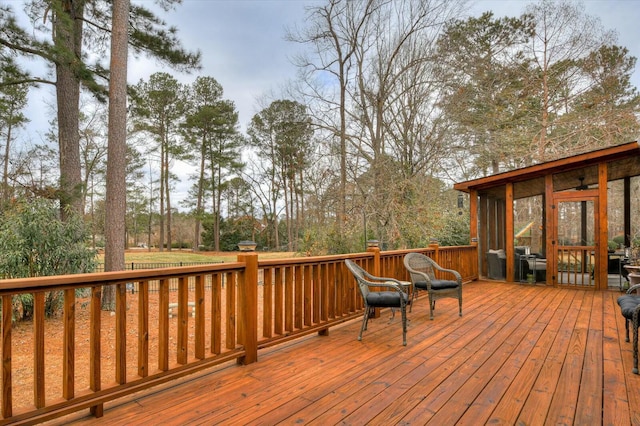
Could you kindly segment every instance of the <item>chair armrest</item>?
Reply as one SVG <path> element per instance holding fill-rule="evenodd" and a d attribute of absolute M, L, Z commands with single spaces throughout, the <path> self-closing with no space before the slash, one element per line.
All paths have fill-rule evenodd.
<path fill-rule="evenodd" d="M 396 283 L 399 285 L 401 285 L 400 281 L 394 278 L 382 277 L 375 276 L 371 274 L 365 270 L 363 270 L 364 276 L 369 280 L 375 282 L 391 282 Z"/>
<path fill-rule="evenodd" d="M 366 285 L 370 287 L 385 288 L 391 289 L 401 293 L 405 293 L 402 284 L 397 280 L 389 278 L 387 281 L 374 282 L 372 281 L 365 281 Z M 380 277 L 375 277 L 378 278 Z"/>
<path fill-rule="evenodd" d="M 640 284 L 636 284 L 632 286 L 625 292 L 628 294 L 630 294 L 640 289 Z"/>
<path fill-rule="evenodd" d="M 454 275 L 458 282 L 460 283 L 463 281 L 459 272 L 455 270 L 449 269 L 444 268 L 435 263 L 433 265 L 435 268 L 436 269 L 442 272 L 450 273 Z"/>

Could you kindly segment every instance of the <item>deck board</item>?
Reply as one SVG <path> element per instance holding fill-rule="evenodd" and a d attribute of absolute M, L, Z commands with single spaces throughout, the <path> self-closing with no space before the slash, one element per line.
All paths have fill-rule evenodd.
<path fill-rule="evenodd" d="M 426 298 L 418 299 L 411 313 L 406 348 L 401 345 L 400 314 L 390 320 L 388 311 L 371 320 L 361 342 L 357 341 L 360 319 L 331 329 L 328 336 L 309 336 L 259 352 L 259 362 L 246 366 L 231 364 L 107 404 L 102 418 L 73 415 L 49 424 L 245 424 L 262 425 L 285 424 L 453 424 L 466 425 L 489 424 L 608 424 L 623 425 L 640 424 L 640 377 L 631 373 L 631 344 L 624 341 L 624 324 L 616 303 L 619 292 L 565 289 L 496 282 L 473 282 L 464 286 L 463 317 L 457 316 L 457 301 L 453 299 L 438 300 L 434 320 L 430 322 Z"/>

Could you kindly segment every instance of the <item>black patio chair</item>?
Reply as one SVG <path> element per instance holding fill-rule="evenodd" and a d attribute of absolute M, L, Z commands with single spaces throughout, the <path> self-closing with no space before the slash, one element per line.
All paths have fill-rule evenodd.
<path fill-rule="evenodd" d="M 427 291 L 428 293 L 430 308 L 430 319 L 434 320 L 433 311 L 435 308 L 435 300 L 448 297 L 458 299 L 459 307 L 459 316 L 462 316 L 462 280 L 461 276 L 457 271 L 443 268 L 432 259 L 427 256 L 420 253 L 409 253 L 404 258 L 404 264 L 410 275 L 413 286 L 413 299 L 415 299 L 419 290 Z M 453 276 L 455 280 L 436 279 L 434 269 Z"/>
<path fill-rule="evenodd" d="M 392 278 L 378 277 L 369 273 L 352 261 L 347 259 L 345 263 L 350 272 L 354 275 L 365 304 L 365 309 L 361 329 L 358 338 L 361 342 L 363 331 L 367 329 L 368 320 L 372 310 L 376 308 L 385 308 L 400 309 L 402 318 L 403 340 L 403 345 L 406 345 L 406 338 L 407 322 L 406 307 L 410 302 L 409 295 L 404 291 L 402 282 Z M 381 288 L 386 290 L 378 290 Z"/>
<path fill-rule="evenodd" d="M 636 293 L 640 290 L 640 284 L 637 284 L 630 287 L 627 291 L 625 295 L 621 296 L 617 299 L 622 314 L 625 319 L 626 338 L 626 342 L 630 342 L 629 335 L 629 329 L 631 324 L 633 337 L 633 363 L 632 372 L 635 374 L 639 374 L 638 365 L 638 331 L 640 323 L 640 294 Z"/>

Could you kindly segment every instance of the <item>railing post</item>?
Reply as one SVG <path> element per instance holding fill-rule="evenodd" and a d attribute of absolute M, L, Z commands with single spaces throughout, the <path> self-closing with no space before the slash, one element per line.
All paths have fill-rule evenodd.
<path fill-rule="evenodd" d="M 475 256 L 471 257 L 476 261 L 471 263 L 472 266 L 471 275 L 477 278 L 479 278 L 480 253 L 478 247 L 478 238 L 476 237 L 472 237 L 471 240 L 471 246 L 473 251 L 475 251 Z"/>
<path fill-rule="evenodd" d="M 433 250 L 433 260 L 437 263 L 441 265 L 442 264 L 440 259 L 439 248 L 439 244 L 437 239 L 433 238 L 431 238 L 429 244 L 429 249 Z"/>
<path fill-rule="evenodd" d="M 370 273 L 377 276 L 381 276 L 382 275 L 381 271 L 380 248 L 376 246 L 372 246 L 367 248 L 367 252 L 372 253 L 373 255 L 373 269 Z"/>
<path fill-rule="evenodd" d="M 373 254 L 373 270 L 369 271 L 372 275 L 379 276 L 383 275 L 381 271 L 381 261 L 380 250 L 379 246 L 370 246 L 369 246 L 366 251 Z M 380 309 L 375 307 L 372 318 L 378 318 L 380 315 Z"/>
<path fill-rule="evenodd" d="M 246 365 L 257 361 L 257 327 L 258 323 L 257 314 L 258 310 L 257 306 L 258 302 L 258 254 L 250 252 L 238 254 L 238 262 L 245 262 L 245 269 L 238 286 L 238 320 L 238 337 L 245 350 L 245 355 L 238 359 L 238 363 Z"/>

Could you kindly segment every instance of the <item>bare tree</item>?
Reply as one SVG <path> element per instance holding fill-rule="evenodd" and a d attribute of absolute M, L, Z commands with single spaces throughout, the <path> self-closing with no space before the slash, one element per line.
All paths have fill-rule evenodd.
<path fill-rule="evenodd" d="M 361 215 L 352 212 L 363 210 L 365 224 L 370 210 L 374 216 L 372 222 L 375 236 L 382 240 L 385 227 L 397 222 L 393 209 L 401 205 L 392 198 L 403 194 L 404 180 L 416 175 L 432 173 L 427 167 L 436 152 L 443 152 L 447 126 L 442 124 L 437 105 L 440 90 L 433 69 L 433 52 L 438 35 L 446 21 L 462 12 L 465 1 L 421 0 L 372 0 L 364 2 L 333 0 L 326 5 L 310 8 L 306 28 L 289 33 L 289 39 L 309 47 L 309 52 L 294 59 L 302 72 L 301 89 L 315 122 L 330 145 L 327 153 L 340 158 L 339 175 L 335 193 L 337 241 L 349 236 L 343 233 L 345 222 Z"/>
<path fill-rule="evenodd" d="M 398 154 L 416 148 L 416 137 L 426 137 L 419 145 L 420 152 L 427 157 L 432 150 L 428 147 L 442 145 L 444 127 L 433 126 L 433 113 L 439 94 L 435 84 L 436 76 L 433 70 L 433 60 L 436 40 L 446 22 L 460 12 L 462 3 L 437 0 L 424 1 L 404 0 L 389 3 L 372 11 L 366 24 L 354 55 L 355 74 L 350 94 L 350 131 L 349 139 L 360 166 L 354 165 L 354 181 L 367 185 L 370 189 L 361 187 L 360 192 L 367 200 L 363 209 L 371 209 L 374 216 L 371 222 L 376 237 L 381 240 L 396 239 L 391 235 L 398 235 L 400 226 L 397 209 L 401 204 L 398 197 L 408 196 L 403 176 L 407 176 L 405 166 L 399 160 Z M 420 132 L 420 126 L 429 124 L 433 132 Z M 432 173 L 431 168 L 422 168 L 421 175 Z M 412 112 L 417 115 L 409 119 L 403 114 Z M 365 179 L 357 179 L 364 174 L 371 175 Z M 438 147 L 441 154 L 444 147 Z"/>
<path fill-rule="evenodd" d="M 535 66 L 534 75 L 539 76 L 540 98 L 542 107 L 539 125 L 540 130 L 535 139 L 536 151 L 535 155 L 538 161 L 544 161 L 550 157 L 566 152 L 567 146 L 557 145 L 558 141 L 549 137 L 555 118 L 566 112 L 573 99 L 588 89 L 591 83 L 581 78 L 580 68 L 575 66 L 577 61 L 584 58 L 615 38 L 613 33 L 604 31 L 599 19 L 585 14 L 584 10 L 578 3 L 567 0 L 542 0 L 527 6 L 526 12 L 532 15 L 535 23 L 535 34 L 530 43 L 530 50 Z"/>
<path fill-rule="evenodd" d="M 389 1 L 369 0 L 365 2 L 350 2 L 342 0 L 330 0 L 327 5 L 310 9 L 308 27 L 300 31 L 288 31 L 287 39 L 312 46 L 312 55 L 299 55 L 295 60 L 295 64 L 302 69 L 306 86 L 303 90 L 310 103 L 319 106 L 312 113 L 317 124 L 326 131 L 330 138 L 338 137 L 339 175 L 336 218 L 336 233 L 341 237 L 343 224 L 346 219 L 347 154 L 348 106 L 347 90 L 355 71 L 353 58 L 371 13 Z M 337 82 L 337 93 L 327 93 L 322 86 L 317 85 L 318 80 L 326 80 L 326 75 Z M 337 109 L 337 118 L 334 114 Z"/>

